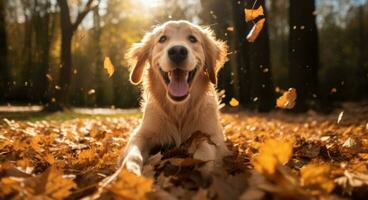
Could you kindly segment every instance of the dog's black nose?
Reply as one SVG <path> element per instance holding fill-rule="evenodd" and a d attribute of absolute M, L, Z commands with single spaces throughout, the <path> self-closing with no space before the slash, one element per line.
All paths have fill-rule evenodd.
<path fill-rule="evenodd" d="M 179 64 L 183 62 L 187 57 L 188 55 L 188 51 L 186 47 L 179 45 L 178 45 L 171 47 L 168 51 L 168 55 L 171 61 L 175 63 L 175 64 Z"/>

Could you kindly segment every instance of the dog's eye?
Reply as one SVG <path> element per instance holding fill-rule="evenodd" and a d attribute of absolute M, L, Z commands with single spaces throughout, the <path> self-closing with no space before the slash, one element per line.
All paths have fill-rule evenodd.
<path fill-rule="evenodd" d="M 192 35 L 191 34 L 188 38 L 190 42 L 195 43 L 198 41 L 196 37 Z"/>
<path fill-rule="evenodd" d="M 164 35 L 160 37 L 159 42 L 159 43 L 163 43 L 167 40 L 167 36 Z"/>

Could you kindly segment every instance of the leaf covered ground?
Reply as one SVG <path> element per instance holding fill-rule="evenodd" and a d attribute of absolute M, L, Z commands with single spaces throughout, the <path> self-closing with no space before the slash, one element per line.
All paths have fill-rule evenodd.
<path fill-rule="evenodd" d="M 139 117 L 135 115 L 117 116 L 81 117 L 64 120 L 43 120 L 29 121 L 8 119 L 4 117 L 0 123 L 0 199 L 156 199 L 313 199 L 367 199 L 368 192 L 368 105 L 348 105 L 328 115 L 322 115 L 311 112 L 299 115 L 282 112 L 275 112 L 267 114 L 252 114 L 234 109 L 222 114 L 221 120 L 233 155 L 225 158 L 223 166 L 219 166 L 210 174 L 204 170 L 207 163 L 192 158 L 193 149 L 199 141 L 210 140 L 205 133 L 197 132 L 193 137 L 180 147 L 162 148 L 153 154 L 145 166 L 142 177 L 138 177 L 122 169 L 116 170 L 116 162 L 126 144 L 130 131 L 139 124 Z"/>

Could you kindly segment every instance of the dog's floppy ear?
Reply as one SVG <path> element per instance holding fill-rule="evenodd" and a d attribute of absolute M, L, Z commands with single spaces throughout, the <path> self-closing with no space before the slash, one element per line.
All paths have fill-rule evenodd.
<path fill-rule="evenodd" d="M 227 50 L 228 48 L 225 42 L 218 40 L 216 40 L 212 30 L 208 29 L 203 29 L 203 48 L 205 56 L 205 65 L 210 80 L 213 84 L 217 84 L 217 74 L 218 72 L 227 60 Z"/>
<path fill-rule="evenodd" d="M 139 84 L 141 82 L 144 71 L 144 69 L 146 65 L 146 63 L 150 56 L 153 44 L 153 39 L 154 35 L 152 31 L 151 33 L 147 33 L 143 38 L 141 42 L 133 44 L 133 46 L 129 49 L 127 54 L 125 56 L 128 62 L 131 67 L 130 74 L 130 79 L 131 83 L 135 84 Z"/>

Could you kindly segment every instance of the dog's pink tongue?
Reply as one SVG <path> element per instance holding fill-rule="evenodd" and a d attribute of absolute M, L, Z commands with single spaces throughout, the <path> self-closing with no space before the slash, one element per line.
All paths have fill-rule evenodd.
<path fill-rule="evenodd" d="M 175 69 L 175 70 L 169 73 L 169 76 L 170 82 L 168 85 L 169 94 L 175 97 L 182 97 L 187 95 L 189 91 L 189 86 L 186 79 L 187 79 L 187 72 L 183 71 L 184 70 Z"/>

